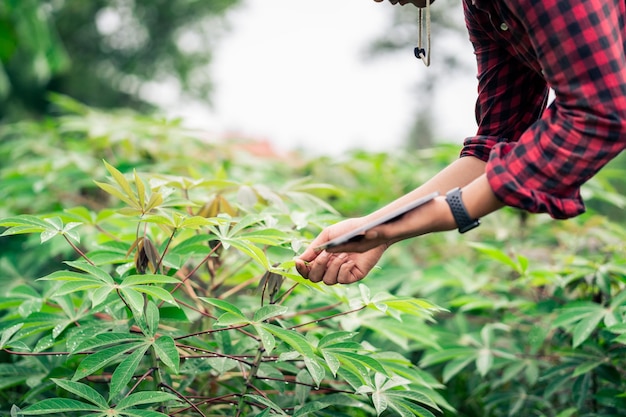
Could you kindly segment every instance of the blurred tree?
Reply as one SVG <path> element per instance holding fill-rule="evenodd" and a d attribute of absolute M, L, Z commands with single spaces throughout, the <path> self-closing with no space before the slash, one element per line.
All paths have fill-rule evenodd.
<path fill-rule="evenodd" d="M 208 68 L 217 37 L 226 29 L 223 14 L 242 0 L 0 0 L 0 118 L 19 118 L 39 115 L 47 111 L 47 93 L 52 91 L 68 95 L 93 106 L 106 107 L 127 106 L 136 108 L 149 107 L 146 97 L 148 87 L 164 82 L 192 97 L 208 100 L 211 84 Z"/>
<path fill-rule="evenodd" d="M 416 87 L 416 113 L 413 126 L 409 133 L 407 142 L 410 148 L 419 148 L 428 147 L 434 144 L 433 113 L 434 102 L 438 90 L 445 82 L 461 73 L 475 74 L 475 63 L 459 57 L 459 48 L 471 48 L 463 18 L 462 7 L 460 0 L 437 0 L 431 8 L 431 35 L 432 39 L 431 66 L 422 70 L 423 77 Z M 380 37 L 373 42 L 368 51 L 369 57 L 378 57 L 390 53 L 412 53 L 418 38 L 418 9 L 412 6 L 394 7 L 394 14 L 389 26 Z"/>

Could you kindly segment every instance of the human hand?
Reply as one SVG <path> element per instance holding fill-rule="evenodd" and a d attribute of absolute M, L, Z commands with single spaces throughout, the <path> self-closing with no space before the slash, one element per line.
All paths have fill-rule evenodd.
<path fill-rule="evenodd" d="M 324 229 L 296 261 L 296 268 L 301 275 L 315 283 L 323 281 L 326 285 L 343 284 L 351 284 L 364 278 L 376 264 L 389 245 L 381 241 L 373 245 L 371 241 L 361 240 L 362 244 L 354 243 L 342 245 L 326 250 L 315 249 L 319 246 L 335 237 L 343 234 L 360 226 L 365 221 L 362 219 L 349 219 Z M 351 247 L 355 248 L 355 252 L 347 252 L 343 249 Z"/>
<path fill-rule="evenodd" d="M 401 5 L 412 4 L 420 8 L 426 7 L 426 1 L 428 0 L 389 0 L 390 3 L 395 5 L 399 3 Z M 385 0 L 373 0 L 376 2 L 382 2 Z M 434 1 L 435 0 L 430 0 L 431 5 Z"/>

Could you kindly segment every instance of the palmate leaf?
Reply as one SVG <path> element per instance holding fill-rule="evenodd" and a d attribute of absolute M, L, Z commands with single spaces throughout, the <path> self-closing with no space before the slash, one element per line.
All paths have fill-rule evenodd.
<path fill-rule="evenodd" d="M 133 290 L 149 295 L 156 299 L 161 300 L 171 305 L 178 306 L 177 302 L 170 292 L 162 288 L 154 286 L 142 285 L 132 286 Z"/>
<path fill-rule="evenodd" d="M 168 415 L 155 411 L 151 410 L 139 409 L 126 409 L 120 412 L 120 416 L 131 417 L 169 417 Z"/>
<path fill-rule="evenodd" d="M 272 324 L 262 324 L 263 329 L 269 332 L 279 339 L 286 343 L 303 357 L 305 365 L 311 376 L 317 385 L 320 384 L 325 375 L 325 368 L 320 364 L 312 346 L 306 338 L 300 334 L 292 330 L 288 330 Z"/>
<path fill-rule="evenodd" d="M 435 417 L 435 415 L 431 412 L 425 408 L 413 403 L 409 401 L 404 400 L 400 398 L 396 398 L 389 401 L 389 407 L 398 413 L 402 417 Z"/>
<path fill-rule="evenodd" d="M 608 315 L 612 315 L 612 311 L 599 304 L 591 302 L 573 302 L 563 308 L 553 323 L 553 327 L 562 327 L 572 333 L 572 346 L 576 347 L 583 343 L 596 329 L 602 320 L 606 318 Z"/>
<path fill-rule="evenodd" d="M 253 321 L 257 323 L 263 322 L 269 319 L 286 313 L 290 309 L 286 306 L 278 305 L 267 305 L 258 309 L 255 313 L 253 317 Z"/>
<path fill-rule="evenodd" d="M 248 394 L 244 397 L 257 403 L 264 405 L 279 414 L 277 415 L 288 417 L 284 410 L 278 405 L 269 399 L 259 395 Z"/>
<path fill-rule="evenodd" d="M 419 403 L 426 405 L 433 409 L 440 411 L 440 407 L 435 403 L 435 401 L 425 394 L 418 392 L 414 390 L 388 390 L 387 393 L 388 398 L 396 400 L 396 398 L 401 399 L 408 401 Z"/>
<path fill-rule="evenodd" d="M 6 236 L 18 234 L 41 233 L 48 230 L 52 230 L 56 231 L 51 224 L 35 216 L 29 215 L 21 215 L 19 216 L 5 218 L 0 220 L 0 226 L 8 228 L 0 236 Z"/>
<path fill-rule="evenodd" d="M 262 344 L 267 354 L 271 354 L 275 347 L 276 343 L 275 337 L 271 333 L 264 329 L 261 325 L 255 324 L 254 327 L 258 334 L 261 339 Z"/>
<path fill-rule="evenodd" d="M 171 336 L 161 336 L 156 340 L 152 346 L 155 352 L 161 361 L 173 371 L 178 375 L 179 371 L 180 357 L 175 343 Z"/>
<path fill-rule="evenodd" d="M 115 409 L 119 411 L 125 411 L 132 407 L 149 404 L 159 404 L 171 401 L 178 401 L 178 397 L 169 393 L 158 391 L 143 391 L 141 392 L 133 393 L 119 401 Z"/>
<path fill-rule="evenodd" d="M 226 301 L 214 298 L 199 297 L 199 299 L 220 309 L 225 311 L 236 315 L 245 320 L 247 320 L 247 318 L 241 310 L 236 306 Z"/>
<path fill-rule="evenodd" d="M 132 287 L 128 287 L 124 288 L 119 288 L 123 298 L 129 306 L 133 311 L 135 313 L 141 315 L 143 314 L 144 299 L 141 293 L 137 291 Z"/>
<path fill-rule="evenodd" d="M 107 408 L 108 404 L 104 397 L 102 397 L 99 393 L 89 386 L 78 382 L 60 379 L 54 379 L 53 377 L 52 381 L 57 385 L 63 389 L 81 398 L 86 400 L 95 405 L 101 408 Z"/>
<path fill-rule="evenodd" d="M 140 363 L 149 347 L 147 344 L 140 347 L 128 355 L 116 368 L 112 375 L 110 383 L 109 394 L 109 399 L 111 400 L 117 396 L 126 386 L 133 376 Z"/>
<path fill-rule="evenodd" d="M 248 256 L 261 265 L 267 270 L 271 270 L 271 264 L 265 253 L 259 248 L 253 244 L 248 241 L 244 240 L 231 239 L 227 239 L 221 241 L 225 246 L 230 245 L 234 247 Z"/>
<path fill-rule="evenodd" d="M 86 339 L 71 350 L 72 353 L 77 352 L 83 352 L 110 345 L 118 345 L 131 342 L 134 343 L 140 342 L 144 340 L 141 336 L 130 333 L 123 333 L 105 332 Z"/>
<path fill-rule="evenodd" d="M 350 364 L 358 363 L 371 370 L 379 373 L 383 375 L 388 375 L 387 370 L 383 367 L 381 363 L 374 359 L 368 356 L 363 355 L 352 352 L 338 351 L 334 353 L 342 362 L 344 364 L 352 363 Z"/>
<path fill-rule="evenodd" d="M 72 380 L 76 381 L 90 375 L 106 366 L 110 363 L 117 360 L 130 351 L 140 347 L 143 344 L 148 342 L 141 342 L 137 343 L 127 343 L 120 345 L 110 347 L 89 355 L 79 364 Z"/>
<path fill-rule="evenodd" d="M 180 283 L 179 279 L 165 275 L 155 274 L 144 274 L 140 275 L 131 275 L 125 278 L 120 285 L 120 287 L 139 285 L 154 284 L 175 284 Z"/>
<path fill-rule="evenodd" d="M 96 278 L 105 283 L 114 284 L 114 281 L 110 274 L 101 268 L 97 266 L 92 265 L 86 262 L 78 261 L 66 261 L 65 263 L 70 266 L 76 269 L 83 271 L 91 276 Z"/>
<path fill-rule="evenodd" d="M 28 416 L 29 415 L 45 415 L 61 413 L 78 412 L 89 412 L 106 411 L 91 404 L 71 399 L 52 398 L 54 399 L 44 399 L 23 409 L 18 412 L 18 415 Z"/>
<path fill-rule="evenodd" d="M 82 223 L 71 222 L 64 226 L 62 220 L 58 217 L 47 218 L 41 219 L 37 217 L 29 215 L 21 215 L 0 220 L 0 226 L 9 227 L 0 236 L 6 236 L 20 234 L 41 233 L 41 243 L 44 243 L 58 235 L 63 235 L 76 242 L 80 240 L 79 236 L 73 229 Z"/>

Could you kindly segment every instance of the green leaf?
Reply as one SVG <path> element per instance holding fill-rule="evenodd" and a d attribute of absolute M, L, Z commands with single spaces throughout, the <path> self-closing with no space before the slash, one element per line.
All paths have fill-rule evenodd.
<path fill-rule="evenodd" d="M 151 410 L 139 409 L 124 409 L 121 413 L 122 416 L 129 417 L 171 417 L 167 415 L 156 411 Z M 99 417 L 105 417 L 103 416 L 96 416 Z"/>
<path fill-rule="evenodd" d="M 0 220 L 0 226 L 7 227 L 24 226 L 28 226 L 40 229 L 39 231 L 48 229 L 51 225 L 45 221 L 34 216 L 30 215 L 19 215 L 21 216 L 10 217 Z"/>
<path fill-rule="evenodd" d="M 461 358 L 465 358 L 469 357 L 476 358 L 476 349 L 468 347 L 460 347 L 458 348 L 449 348 L 439 351 L 427 353 L 420 361 L 420 366 L 425 367 L 431 366 L 442 362 L 446 362 L 450 360 Z"/>
<path fill-rule="evenodd" d="M 573 372 L 572 377 L 577 377 L 581 375 L 585 374 L 602 365 L 606 363 L 606 360 L 596 360 L 598 361 L 593 361 L 584 363 L 576 367 Z"/>
<path fill-rule="evenodd" d="M 174 395 L 169 393 L 158 391 L 143 391 L 141 392 L 133 393 L 119 401 L 115 409 L 119 411 L 140 405 L 161 403 L 165 403 L 169 401 L 176 401 L 179 399 Z"/>
<path fill-rule="evenodd" d="M 15 325 L 14 325 L 6 329 L 0 333 L 0 350 L 4 349 L 4 348 L 9 346 L 8 343 L 11 339 L 14 334 L 20 330 L 24 323 L 20 323 Z"/>
<path fill-rule="evenodd" d="M 433 413 L 425 408 L 411 402 L 398 399 L 393 400 L 395 401 L 390 401 L 389 406 L 400 413 L 401 409 L 405 413 L 411 413 L 407 416 L 428 417 L 436 417 Z"/>
<path fill-rule="evenodd" d="M 92 388 L 90 386 L 77 382 L 67 380 L 57 379 L 53 378 L 52 381 L 57 385 L 63 389 L 73 394 L 86 400 L 103 409 L 108 408 L 108 404 L 104 397 Z"/>
<path fill-rule="evenodd" d="M 180 226 L 181 229 L 190 229 L 194 230 L 203 227 L 220 224 L 222 221 L 221 219 L 213 218 L 206 218 L 199 216 L 195 216 L 184 219 Z"/>
<path fill-rule="evenodd" d="M 269 399 L 258 395 L 246 394 L 245 397 L 255 402 L 266 406 L 277 413 L 282 416 L 289 417 L 283 410 L 281 407 Z"/>
<path fill-rule="evenodd" d="M 326 350 L 322 350 L 322 355 L 333 376 L 337 377 L 337 373 L 341 365 L 341 362 L 337 356 L 333 353 Z"/>
<path fill-rule="evenodd" d="M 216 307 L 220 309 L 234 314 L 238 316 L 247 320 L 247 318 L 240 309 L 236 306 L 223 300 L 211 298 L 200 297 L 200 301 L 201 300 Z"/>
<path fill-rule="evenodd" d="M 328 346 L 338 342 L 342 342 L 353 338 L 357 333 L 344 331 L 340 331 L 338 332 L 333 332 L 326 335 L 319 341 L 318 346 L 319 348 L 328 347 Z"/>
<path fill-rule="evenodd" d="M 121 190 L 114 186 L 110 184 L 94 181 L 95 184 L 107 193 L 115 197 L 132 207 L 135 207 L 136 203 L 135 201 L 124 194 Z"/>
<path fill-rule="evenodd" d="M 144 209 L 145 209 L 145 201 L 146 191 L 145 186 L 143 182 L 137 173 L 136 170 L 133 170 L 133 173 L 135 185 L 137 190 L 137 194 L 139 201 L 139 206 Z"/>
<path fill-rule="evenodd" d="M 179 369 L 180 358 L 175 342 L 172 337 L 168 336 L 161 336 L 154 342 L 153 347 L 156 354 L 163 363 L 178 375 Z"/>
<path fill-rule="evenodd" d="M 64 295 L 73 294 L 78 292 L 93 289 L 107 288 L 107 295 L 111 292 L 112 288 L 108 287 L 103 287 L 103 283 L 94 281 L 78 281 L 66 282 L 61 285 L 55 292 L 54 297 L 59 297 Z"/>
<path fill-rule="evenodd" d="M 478 372 L 479 370 L 480 375 L 484 377 L 489 371 L 493 365 L 493 352 L 489 349 L 484 348 L 479 350 L 476 359 L 476 365 Z"/>
<path fill-rule="evenodd" d="M 597 327 L 600 322 L 604 317 L 607 311 L 603 309 L 599 309 L 591 314 L 586 318 L 582 320 L 576 325 L 572 331 L 573 337 L 573 347 L 577 347 L 586 340 Z"/>
<path fill-rule="evenodd" d="M 114 345 L 119 345 L 131 342 L 137 343 L 144 340 L 141 336 L 129 333 L 117 333 L 107 332 L 95 335 L 86 339 L 72 349 L 70 349 L 70 352 L 84 352 L 105 346 Z"/>
<path fill-rule="evenodd" d="M 122 357 L 125 353 L 138 347 L 141 343 L 126 343 L 124 344 L 110 347 L 89 355 L 80 363 L 71 381 L 77 381 L 103 368 L 110 363 Z"/>
<path fill-rule="evenodd" d="M 159 310 L 157 306 L 154 302 L 150 301 L 147 304 L 145 314 L 146 323 L 151 336 L 155 334 L 158 328 L 160 320 Z"/>
<path fill-rule="evenodd" d="M 388 407 L 388 403 L 387 398 L 384 392 L 376 391 L 372 393 L 372 401 L 378 415 L 382 414 Z"/>
<path fill-rule="evenodd" d="M 266 353 L 270 355 L 275 347 L 276 341 L 274 336 L 269 332 L 265 330 L 261 325 L 255 324 L 254 327 L 258 334 L 260 338 Z"/>
<path fill-rule="evenodd" d="M 455 359 L 448 362 L 444 367 L 442 376 L 444 384 L 448 382 L 457 374 L 475 360 L 475 356 L 464 357 Z"/>
<path fill-rule="evenodd" d="M 389 400 L 397 398 L 408 400 L 426 405 L 436 410 L 440 411 L 440 407 L 436 404 L 434 400 L 427 395 L 413 390 L 387 390 L 387 396 Z"/>
<path fill-rule="evenodd" d="M 120 285 L 120 287 L 126 287 L 138 285 L 153 284 L 179 284 L 180 280 L 174 277 L 164 275 L 156 274 L 145 274 L 143 275 L 131 275 L 125 278 Z"/>
<path fill-rule="evenodd" d="M 142 285 L 136 285 L 131 288 L 136 291 L 149 295 L 156 299 L 161 300 L 171 305 L 178 306 L 177 302 L 170 292 L 162 288 L 154 286 Z"/>
<path fill-rule="evenodd" d="M 147 344 L 140 347 L 128 355 L 116 368 L 112 375 L 110 383 L 109 394 L 109 399 L 111 400 L 121 393 L 133 376 L 141 361 L 144 357 L 145 353 L 149 347 Z"/>
<path fill-rule="evenodd" d="M 143 313 L 144 299 L 141 293 L 131 288 L 120 288 L 120 291 L 124 299 L 129 306 L 133 309 L 136 314 L 142 315 Z"/>
<path fill-rule="evenodd" d="M 271 264 L 264 252 L 256 246 L 248 242 L 241 240 L 228 239 L 222 242 L 227 243 L 238 249 L 240 251 L 247 255 L 261 265 L 267 270 L 271 270 Z"/>
<path fill-rule="evenodd" d="M 80 401 L 68 399 L 53 398 L 55 399 L 45 399 L 31 405 L 20 411 L 20 415 L 47 415 L 55 413 L 76 412 L 80 412 L 87 411 L 94 412 L 102 410 L 101 408 Z"/>
<path fill-rule="evenodd" d="M 269 319 L 274 317 L 279 316 L 287 312 L 289 309 L 288 307 L 279 305 L 266 305 L 257 310 L 255 313 L 252 321 L 258 323 L 263 322 Z"/>
<path fill-rule="evenodd" d="M 80 273 L 68 271 L 56 271 L 46 276 L 36 280 L 41 281 L 60 281 L 86 283 L 92 283 L 98 285 L 105 284 L 95 277 Z"/>
<path fill-rule="evenodd" d="M 272 324 L 262 324 L 263 328 L 290 346 L 296 351 L 306 357 L 314 357 L 315 355 L 313 348 L 306 338 L 294 330 L 288 330 Z"/>
<path fill-rule="evenodd" d="M 67 261 L 66 264 L 74 268 L 85 272 L 91 276 L 96 278 L 105 283 L 113 285 L 114 281 L 110 274 L 98 267 L 90 264 L 86 262 L 81 262 L 75 261 L 73 262 Z"/>
<path fill-rule="evenodd" d="M 326 403 L 319 401 L 313 401 L 306 403 L 300 407 L 296 407 L 293 414 L 293 417 L 302 417 L 313 416 L 315 412 L 322 410 L 332 405 L 331 403 Z"/>
<path fill-rule="evenodd" d="M 234 325 L 247 324 L 251 321 L 245 317 L 242 317 L 236 314 L 229 312 L 227 312 L 221 315 L 220 315 L 215 325 L 224 326 L 230 326 Z"/>
<path fill-rule="evenodd" d="M 376 360 L 369 356 L 359 354 L 352 352 L 336 352 L 337 356 L 344 359 L 344 361 L 357 362 L 369 369 L 384 375 L 388 376 L 388 371 Z"/>
<path fill-rule="evenodd" d="M 512 269 L 518 272 L 523 273 L 522 268 L 512 259 L 502 251 L 495 247 L 489 245 L 476 242 L 470 242 L 469 245 L 490 258 L 503 264 L 508 266 Z"/>
<path fill-rule="evenodd" d="M 130 184 L 122 173 L 114 167 L 105 161 L 103 161 L 106 168 L 109 173 L 110 173 L 114 180 L 121 188 L 132 201 L 136 202 L 135 196 Z"/>

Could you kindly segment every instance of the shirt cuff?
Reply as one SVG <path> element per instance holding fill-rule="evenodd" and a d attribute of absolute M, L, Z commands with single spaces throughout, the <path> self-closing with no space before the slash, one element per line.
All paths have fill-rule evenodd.
<path fill-rule="evenodd" d="M 533 213 L 547 213 L 555 219 L 565 219 L 577 216 L 585 212 L 585 207 L 580 194 L 580 188 L 561 190 L 532 188 L 525 184 L 525 179 L 512 174 L 509 169 L 509 164 L 515 160 L 515 154 L 511 153 L 516 143 L 497 143 L 491 149 L 486 167 L 486 175 L 493 192 L 505 205 L 518 208 Z"/>
<path fill-rule="evenodd" d="M 480 135 L 465 138 L 463 149 L 460 151 L 460 157 L 472 156 L 481 160 L 487 162 L 489 158 L 491 150 L 496 144 L 503 141 L 503 139 L 492 136 Z"/>

